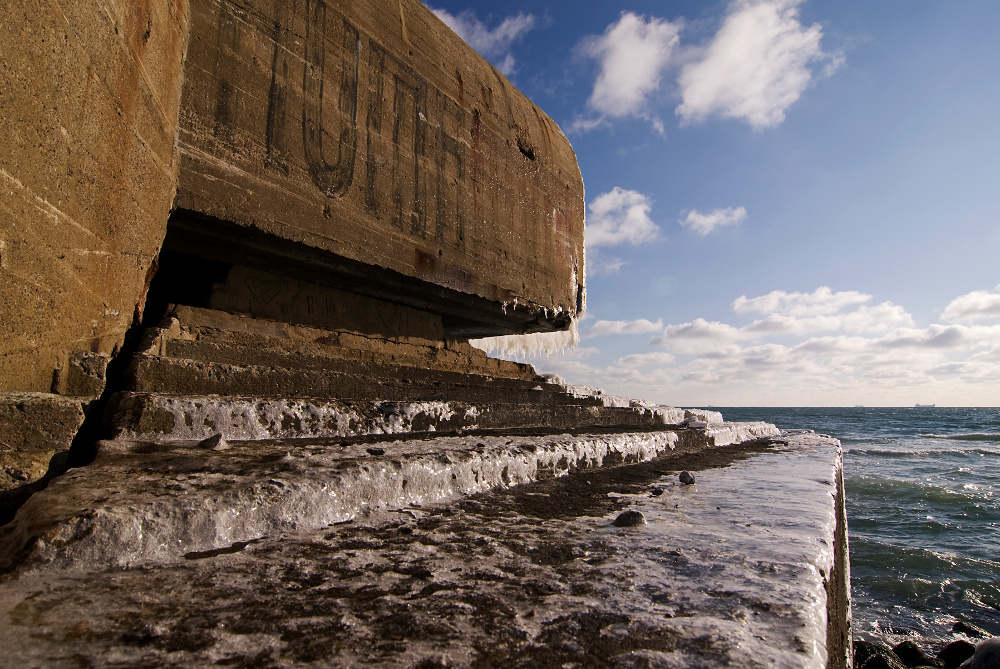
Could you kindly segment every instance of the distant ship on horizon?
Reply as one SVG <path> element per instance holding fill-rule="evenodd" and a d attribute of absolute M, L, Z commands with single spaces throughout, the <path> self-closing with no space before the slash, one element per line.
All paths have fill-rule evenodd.
<path fill-rule="evenodd" d="M 915 408 L 935 408 L 937 404 L 921 404 L 917 403 L 916 405 L 915 403 Z"/>

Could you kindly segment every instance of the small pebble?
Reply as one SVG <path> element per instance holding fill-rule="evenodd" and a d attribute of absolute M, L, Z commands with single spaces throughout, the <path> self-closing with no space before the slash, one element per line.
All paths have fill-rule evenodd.
<path fill-rule="evenodd" d="M 652 496 L 659 496 L 663 494 L 664 490 L 661 488 L 656 488 L 651 491 Z"/>
<path fill-rule="evenodd" d="M 375 456 L 379 456 L 384 455 L 385 452 L 383 448 L 371 447 L 366 449 L 369 454 Z"/>
<path fill-rule="evenodd" d="M 679 476 L 680 482 L 686 485 L 691 485 L 695 483 L 695 479 L 693 475 L 686 471 L 682 471 Z"/>
<path fill-rule="evenodd" d="M 621 513 L 614 521 L 613 525 L 620 527 L 632 527 L 641 525 L 645 525 L 647 521 L 641 512 L 634 510 L 628 510 Z"/>
<path fill-rule="evenodd" d="M 209 449 L 219 451 L 230 449 L 230 446 L 221 433 L 212 436 L 199 442 L 199 446 Z"/>

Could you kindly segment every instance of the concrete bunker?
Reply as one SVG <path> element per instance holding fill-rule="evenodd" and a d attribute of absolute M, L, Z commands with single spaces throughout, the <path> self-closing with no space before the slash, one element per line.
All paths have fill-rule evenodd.
<path fill-rule="evenodd" d="M 0 403 L 0 523 L 18 516 L 0 529 L 0 569 L 17 569 L 0 598 L 12 606 L 64 566 L 89 585 L 142 575 L 130 566 L 176 567 L 282 541 L 281 532 L 329 528 L 370 511 L 424 516 L 419 506 L 626 462 L 652 469 L 660 455 L 775 439 L 780 431 L 764 423 L 726 424 L 718 413 L 658 406 L 567 386 L 539 376 L 531 366 L 490 358 L 466 342 L 471 337 L 558 331 L 568 328 L 585 307 L 583 182 L 571 145 L 553 122 L 416 0 L 183 0 L 55 2 L 62 12 L 44 12 L 29 0 L 13 0 L 2 52 L 0 115 Z M 816 483 L 812 468 L 799 477 L 818 502 L 822 546 L 799 561 L 802 614 L 814 623 L 806 666 L 849 666 L 846 541 L 841 484 Z M 144 651 L 160 642 L 155 628 L 92 634 L 94 658 L 123 643 Z M 839 478 L 840 454 L 834 439 L 798 436 L 803 452 L 814 448 L 824 477 Z M 28 663 L 61 657 L 73 645 L 65 641 L 12 646 Z M 662 652 L 687 634 L 692 657 L 703 653 L 698 637 L 669 627 L 659 615 L 663 644 L 637 650 Z M 704 618 L 724 631 L 729 621 L 712 604 Z M 3 638 L 25 634 L 20 624 L 0 627 Z M 820 571 L 838 574 L 827 597 Z M 130 625 L 113 595 L 113 617 Z M 646 555 L 623 544 L 621 555 Z"/>
<path fill-rule="evenodd" d="M 417 340 L 436 349 L 458 346 L 470 337 L 564 330 L 584 308 L 583 184 L 571 146 L 555 124 L 416 0 L 348 2 L 254 0 L 166 1 L 115 5 L 114 11 L 98 12 L 92 2 L 74 3 L 63 20 L 24 3 L 10 9 L 19 15 L 3 87 L 19 93 L 0 102 L 5 140 L 0 147 L 0 272 L 3 276 L 4 317 L 0 319 L 0 423 L 4 436 L 0 488 L 11 490 L 40 480 L 55 454 L 67 452 L 85 419 L 100 426 L 105 405 L 94 401 L 127 387 L 123 376 L 144 328 L 156 327 L 172 304 L 327 330 Z M 63 47 L 47 51 L 39 34 Z"/>

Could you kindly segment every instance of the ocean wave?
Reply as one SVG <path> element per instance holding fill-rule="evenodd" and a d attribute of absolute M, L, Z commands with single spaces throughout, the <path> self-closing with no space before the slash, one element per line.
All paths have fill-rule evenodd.
<path fill-rule="evenodd" d="M 967 441 L 987 441 L 1000 442 L 1000 433 L 958 433 L 954 434 L 919 434 L 918 436 L 924 438 L 929 438 L 946 440 Z"/>
<path fill-rule="evenodd" d="M 894 568 L 904 570 L 923 567 L 941 567 L 962 568 L 990 576 L 1000 569 L 1000 562 L 987 558 L 930 549 L 925 547 L 902 546 L 869 536 L 853 536 L 851 540 L 852 565 L 857 558 L 859 566 L 867 561 L 879 565 L 891 564 Z M 998 587 L 991 577 L 987 582 L 993 587 Z"/>
<path fill-rule="evenodd" d="M 892 517 L 882 531 L 889 532 L 902 530 L 911 531 L 915 523 L 928 531 L 938 531 L 938 525 L 947 526 L 955 524 L 971 527 L 1000 522 L 1000 512 L 996 509 L 997 495 L 996 484 L 981 480 L 963 482 L 891 479 L 856 475 L 845 477 L 845 487 L 847 494 L 848 516 L 860 522 L 871 520 L 887 521 L 886 513 Z"/>
<path fill-rule="evenodd" d="M 963 448 L 959 447 L 947 448 L 921 448 L 905 450 L 901 448 L 894 449 L 880 448 L 850 448 L 846 450 L 849 455 L 864 455 L 888 458 L 907 458 L 948 455 L 956 455 L 965 456 L 969 455 L 988 456 L 1000 456 L 1000 450 L 994 450 L 986 448 Z"/>

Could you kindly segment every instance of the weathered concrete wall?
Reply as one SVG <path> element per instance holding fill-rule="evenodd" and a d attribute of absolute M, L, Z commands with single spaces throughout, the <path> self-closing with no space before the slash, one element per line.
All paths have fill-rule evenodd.
<path fill-rule="evenodd" d="M 165 232 L 168 213 L 174 196 L 176 168 L 174 145 L 181 85 L 181 68 L 188 24 L 186 0 L 12 0 L 4 3 L 0 34 L 0 392 L 25 391 L 46 392 L 63 383 L 55 369 L 68 373 L 70 355 L 81 350 L 109 354 L 119 347 L 137 312 L 141 312 L 146 287 Z"/>
<path fill-rule="evenodd" d="M 347 2 L 209 0 L 188 9 L 186 0 L 47 0 L 41 4 L 15 0 L 6 4 L 0 43 L 0 271 L 3 287 L 0 317 L 0 392 L 63 392 L 71 354 L 82 351 L 113 355 L 142 307 L 173 206 L 189 227 L 211 228 L 220 221 L 310 250 L 389 272 L 395 283 L 373 296 L 456 318 L 466 308 L 468 322 L 450 326 L 449 334 L 485 335 L 562 328 L 583 306 L 583 185 L 572 148 L 556 125 L 416 0 Z M 425 290 L 417 304 L 404 300 L 408 282 Z M 455 302 L 455 295 L 473 296 L 481 302 Z M 207 245 L 198 251 L 210 257 L 216 250 Z"/>
<path fill-rule="evenodd" d="M 417 0 L 316 1 L 210 0 L 192 7 L 192 35 L 184 86 L 179 147 L 182 157 L 177 209 L 205 216 L 197 225 L 211 228 L 213 219 L 232 222 L 454 291 L 486 298 L 490 312 L 511 322 L 469 331 L 479 335 L 564 327 L 583 305 L 583 185 L 572 148 L 556 125 Z M 525 326 L 524 312 L 542 320 Z M 211 256 L 213 248 L 194 250 Z"/>
<path fill-rule="evenodd" d="M 80 397 L 80 408 L 103 392 L 107 368 L 149 302 L 211 307 L 304 325 L 435 340 L 566 328 L 583 307 L 583 186 L 574 153 L 558 127 L 418 1 L 206 0 L 189 8 L 186 0 L 11 0 L 0 28 L 0 383 L 0 404 L 9 415 L 20 415 L 21 393 L 33 393 L 32 409 L 62 411 L 59 395 Z M 68 449 L 74 430 L 37 444 L 31 427 L 8 421 L 0 440 L 8 487 L 26 471 L 39 472 L 45 458 Z M 182 294 L 169 293 L 176 278 L 183 279 Z M 208 295 L 204 304 L 183 299 Z M 274 284 L 279 294 L 257 290 Z"/>

